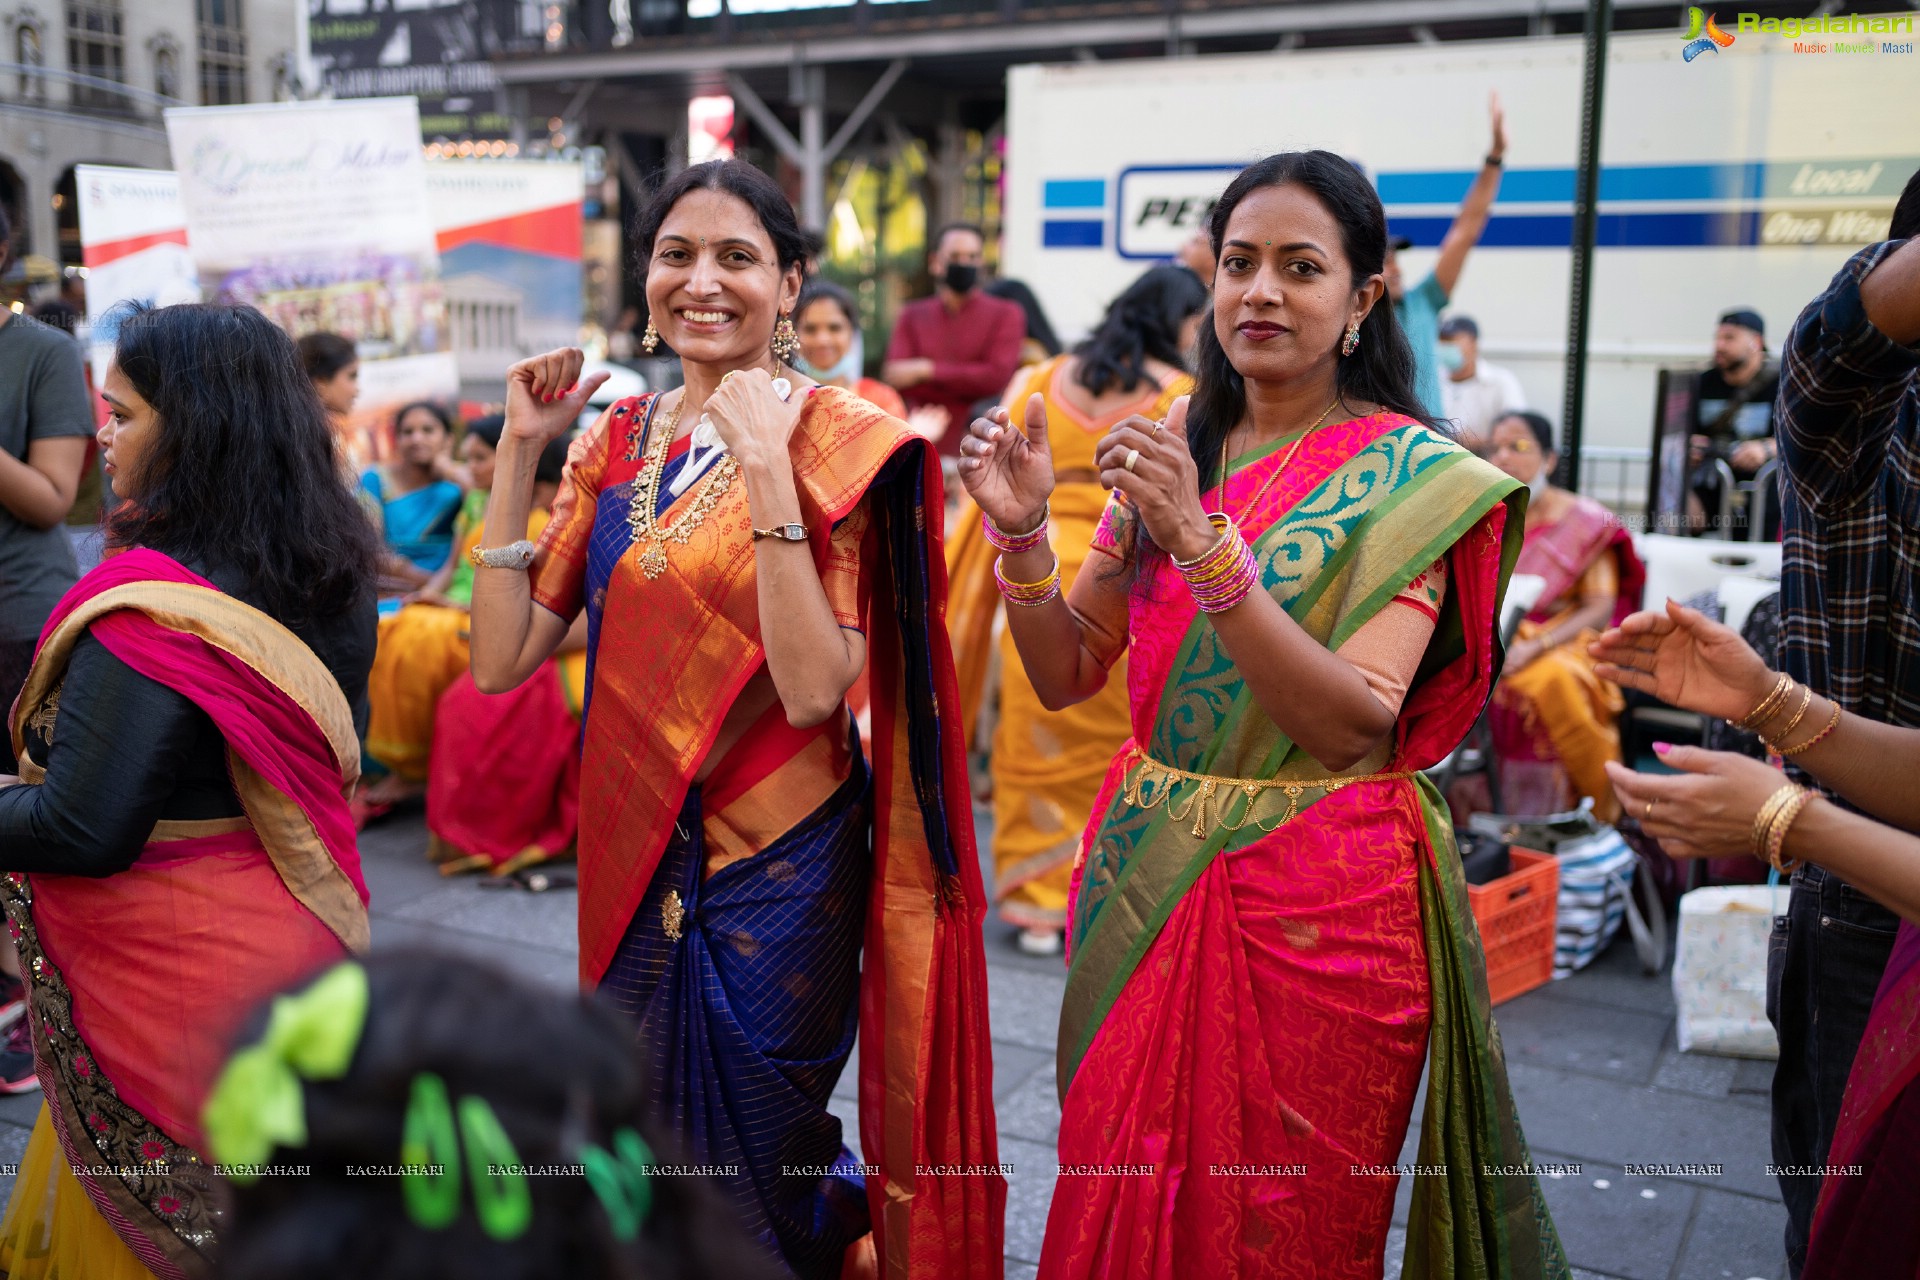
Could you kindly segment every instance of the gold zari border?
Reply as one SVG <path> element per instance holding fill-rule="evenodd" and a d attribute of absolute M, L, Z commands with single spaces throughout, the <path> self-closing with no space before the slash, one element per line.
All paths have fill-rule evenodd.
<path fill-rule="evenodd" d="M 1271 833 L 1298 815 L 1300 797 L 1315 790 L 1328 795 L 1356 783 L 1398 780 L 1415 776 L 1412 771 L 1381 772 L 1341 777 L 1298 779 L 1256 779 L 1225 777 L 1192 772 L 1163 764 L 1135 745 L 1126 769 L 1123 794 L 1127 803 L 1144 811 L 1163 806 L 1171 820 L 1183 822 L 1192 815 L 1191 836 L 1205 838 L 1215 827 L 1237 833 L 1251 821 L 1262 832 Z M 1265 792 L 1277 790 L 1287 795 L 1287 807 L 1270 826 L 1253 817 L 1254 805 Z M 1227 806 L 1237 791 L 1247 797 L 1244 811 L 1237 822 L 1227 821 Z M 1189 781 L 1201 784 L 1188 798 L 1185 809 L 1175 809 L 1175 791 Z M 1213 811 L 1213 822 L 1208 821 L 1209 805 Z"/>

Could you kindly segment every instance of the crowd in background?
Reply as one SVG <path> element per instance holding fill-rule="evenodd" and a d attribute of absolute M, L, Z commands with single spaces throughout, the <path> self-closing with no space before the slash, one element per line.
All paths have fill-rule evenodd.
<path fill-rule="evenodd" d="M 481 1149 L 584 1163 L 593 1173 L 571 1189 L 516 1190 L 474 1179 L 408 1184 L 416 1225 L 471 1211 L 470 1261 L 502 1240 L 525 1252 L 530 1267 L 635 1249 L 663 1274 L 754 1274 L 704 1223 L 729 1211 L 700 1187 L 647 1178 L 640 1152 L 671 1151 L 692 1122 L 679 1113 L 663 1133 L 643 1102 L 648 1076 L 701 1076 L 711 1098 L 785 1055 L 844 1061 L 858 985 L 905 958 L 867 941 L 869 974 L 858 973 L 858 935 L 786 991 L 788 1017 L 827 989 L 817 1043 L 739 1049 L 726 1069 L 697 1064 L 703 1035 L 720 1033 L 688 990 L 712 972 L 673 970 L 663 941 L 680 938 L 679 915 L 736 911 L 738 936 L 767 937 L 721 873 L 782 848 L 808 893 L 870 893 L 850 851 L 875 838 L 869 789 L 893 735 L 951 734 L 972 757 L 970 778 L 892 780 L 992 806 L 992 903 L 1032 954 L 1060 954 L 1092 853 L 1083 834 L 1116 795 L 1115 754 L 1155 723 L 1128 662 L 1157 662 L 1155 694 L 1175 673 L 1128 631 L 1126 598 L 1139 585 L 1117 575 L 1185 572 L 1169 514 L 1109 496 L 1153 466 L 1160 428 L 1123 456 L 1110 442 L 1131 421 L 1165 425 L 1211 387 L 1212 317 L 1240 259 L 1203 236 L 1111 300 L 1099 327 L 1064 351 L 1029 290 L 985 275 L 986 239 L 977 226 L 940 229 L 929 246 L 933 294 L 904 308 L 883 353 L 867 350 L 856 304 L 844 289 L 805 277 L 800 241 L 775 238 L 784 364 L 839 396 L 807 398 L 797 429 L 826 439 L 828 416 L 873 412 L 939 454 L 917 499 L 889 462 L 900 443 L 861 458 L 859 480 L 797 474 L 773 483 L 689 443 L 651 453 L 662 400 L 622 401 L 578 440 L 560 413 L 592 388 L 542 367 L 508 390 L 547 401 L 545 440 L 514 435 L 513 411 L 461 419 L 437 402 L 401 406 L 387 426 L 391 448 L 348 477 L 361 538 L 318 490 L 297 495 L 314 522 L 296 540 L 332 567 L 307 586 L 167 521 L 212 511 L 218 487 L 261 482 L 241 472 L 192 482 L 155 418 L 207 411 L 184 393 L 162 393 L 169 344 L 224 342 L 264 362 L 260 385 L 297 367 L 315 408 L 307 457 L 275 462 L 313 485 L 315 440 L 337 440 L 356 398 L 352 343 L 324 332 L 296 344 L 235 329 L 211 314 L 175 332 L 161 312 L 127 319 L 119 371 L 101 386 L 111 419 L 104 462 L 141 457 L 150 490 L 176 506 L 122 507 L 107 523 L 115 546 L 168 546 L 175 589 L 211 586 L 285 621 L 333 675 L 342 705 L 283 720 L 274 697 L 316 671 L 260 658 L 231 693 L 250 733 L 285 737 L 280 748 L 223 749 L 241 730 L 199 734 L 187 748 L 167 739 L 185 723 L 187 659 L 148 636 L 70 640 L 65 695 L 34 691 L 36 646 L 91 557 L 64 523 L 100 476 L 88 441 L 96 434 L 64 293 L 44 319 L 0 313 L 0 694 L 51 700 L 30 727 L 41 759 L 66 734 L 63 777 L 49 773 L 26 817 L 24 790 L 0 789 L 7 871 L 97 878 L 153 873 L 152 840 L 211 841 L 222 857 L 247 821 L 262 825 L 243 781 L 297 774 L 300 744 L 353 743 L 341 827 L 288 837 L 310 861 L 311 902 L 323 930 L 231 901 L 261 933 L 306 929 L 259 991 L 327 974 L 253 1018 L 241 1042 L 274 1036 L 282 1020 L 351 1027 L 335 1067 L 304 1075 L 308 1126 L 299 1134 L 259 1129 L 248 1113 L 258 1086 L 217 1071 L 238 1011 L 153 1085 L 149 1142 L 384 1161 L 369 1134 L 420 1126 L 420 1153 Z M 1494 103 L 1491 145 L 1431 270 L 1410 286 L 1399 273 L 1403 238 L 1383 243 L 1379 276 L 1409 359 L 1405 407 L 1490 465 L 1476 472 L 1490 504 L 1524 493 L 1525 514 L 1506 566 L 1542 582 L 1507 634 L 1474 636 L 1465 645 L 1505 650 L 1476 675 L 1493 747 L 1493 790 L 1450 794 L 1454 817 L 1495 797 L 1507 815 L 1546 815 L 1585 805 L 1677 859 L 1751 853 L 1793 879 L 1770 982 L 1782 1054 L 1774 1085 L 1774 1145 L 1790 1222 L 1786 1248 L 1796 1276 L 1888 1274 L 1920 1257 L 1900 1189 L 1919 1135 L 1920 816 L 1901 788 L 1902 766 L 1920 749 L 1920 551 L 1908 518 L 1920 485 L 1920 184 L 1900 198 L 1890 239 L 1854 256 L 1792 326 L 1776 361 L 1758 313 L 1734 306 L 1719 318 L 1692 423 L 1688 523 L 1698 532 L 1765 485 L 1768 535 L 1785 542 L 1776 654 L 1678 605 L 1644 612 L 1634 539 L 1601 504 L 1554 484 L 1560 450 L 1553 422 L 1527 405 L 1517 377 L 1481 356 L 1474 316 L 1446 312 L 1501 183 L 1506 122 Z M 822 551 L 818 591 L 759 583 L 761 616 L 798 618 L 811 653 L 840 652 L 818 691 L 793 672 L 805 665 L 769 638 L 765 667 L 720 725 L 682 724 L 649 702 L 682 677 L 653 632 L 621 615 L 638 586 L 605 576 L 597 541 L 611 536 L 581 478 L 598 467 L 598 484 L 628 486 L 659 504 L 612 532 L 665 561 L 685 551 L 668 511 L 684 486 L 724 474 L 791 503 L 795 519 L 832 515 L 832 544 Z M 366 924 L 351 831 L 409 804 L 425 804 L 427 854 L 446 874 L 490 874 L 533 889 L 568 881 L 550 864 L 582 854 L 582 875 L 598 874 L 627 915 L 590 924 L 583 915 L 583 972 L 654 1033 L 678 1031 L 649 1063 L 621 1053 L 614 1014 L 543 1001 L 507 979 L 407 956 L 365 963 L 340 942 Z M 393 1206 L 353 1186 L 305 1203 L 284 1181 L 242 1187 L 226 1275 L 410 1274 L 405 1251 L 375 1261 L 335 1215 L 392 1216 Z M 675 742 L 682 756 L 712 755 L 718 770 L 679 778 L 689 807 L 646 817 L 658 883 L 617 884 L 593 871 L 592 842 L 676 789 L 660 781 L 620 794 L 620 813 L 582 815 L 582 793 L 609 795 L 606 762 L 633 745 L 623 731 Z M 873 600 L 898 602 L 929 588 L 901 520 L 942 521 L 956 706 L 901 673 L 919 639 L 905 613 L 881 627 Z M 651 315 L 635 346 L 680 355 L 695 393 L 735 430 L 753 422 L 722 323 Z M 1630 698 L 1650 698 L 1739 724 L 1758 735 L 1763 759 L 1661 744 L 1652 769 L 1623 750 L 1619 719 Z M 750 1226 L 790 1257 L 819 1262 L 863 1239 L 864 1211 L 828 1178 L 804 1223 L 768 1207 Z M 1040 528 L 1051 544 L 1024 543 L 1009 499 L 998 523 L 967 458 L 998 463 L 1011 440 L 1031 442 L 1047 472 Z M 509 1110 L 455 1027 L 541 1028 L 549 1045 L 571 1045 L 531 1074 Z M 1441 548 L 1389 594 L 1432 630 L 1495 570 Z M 48 1054 L 37 1057 L 11 948 L 0 957 L 0 1090 L 40 1088 Z M 1398 723 L 1401 747 L 1425 725 L 1444 752 L 1467 729 L 1425 704 L 1401 713 L 1414 673 L 1364 647 L 1345 653 Z M 111 778 L 84 770 L 71 734 L 101 723 L 103 698 L 142 698 L 151 733 L 119 745 Z M 509 645 L 483 582 L 513 525 L 543 557 L 514 609 L 529 614 Z M 1054 648 L 1097 659 L 1098 678 L 1049 671 L 1033 619 L 1068 598 L 1077 632 L 1048 634 Z M 53 1169 L 61 1147 L 37 1130 L 21 1184 L 47 1181 L 50 1212 L 81 1193 Z M 116 815 L 89 813 L 85 786 L 141 795 Z M 204 1126 L 176 1095 L 220 1075 Z M 751 1134 L 694 1128 L 703 1147 L 732 1143 L 765 1164 Z M 268 449 L 226 406 L 220 445 Z M 1079 1225 L 1125 1225 L 1113 1205 L 1072 1201 Z M 22 947 L 61 949 L 56 901 Z M 852 733 L 830 714 L 802 724 L 795 699 L 852 708 Z M 820 1088 L 786 1101 L 796 1133 L 824 1103 Z M 377 645 L 361 654 L 349 633 L 361 607 L 377 618 Z M 29 1223 L 16 1197 L 0 1249 L 24 1249 Z M 364 556 L 376 599 L 346 590 L 339 575 Z M 888 1063 L 906 1088 L 930 1088 L 927 1062 Z M 933 841 L 893 849 L 953 877 Z M 1821 1165 L 1878 1162 L 1875 1177 L 1822 1179 Z M 188 956 L 164 976 L 222 991 Z M 930 1003 L 918 1016 L 951 1032 L 965 1010 Z M 639 674 L 594 676 L 594 663 L 620 652 Z M 1410 1095 L 1421 1057 L 1409 1050 L 1392 1087 Z M 1221 504 L 1229 497 L 1226 435 L 1215 438 Z M 818 1133 L 815 1154 L 830 1167 L 849 1157 Z M 582 721 L 592 692 L 598 734 L 582 752 Z M 8 737 L 0 774 L 28 773 Z M 777 231 L 792 222 L 734 191 Z M 1090 1069 L 1118 1074 L 1139 1061 L 1096 1059 Z"/>

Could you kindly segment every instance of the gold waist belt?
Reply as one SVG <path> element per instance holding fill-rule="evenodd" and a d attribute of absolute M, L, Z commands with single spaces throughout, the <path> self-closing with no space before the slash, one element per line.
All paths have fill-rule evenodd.
<path fill-rule="evenodd" d="M 1129 804 L 1142 809 L 1165 808 L 1169 817 L 1178 822 L 1193 817 L 1192 836 L 1205 837 L 1211 829 L 1207 814 L 1211 807 L 1215 823 L 1228 832 L 1237 832 L 1251 821 L 1260 831 L 1270 833 L 1298 815 L 1301 795 L 1316 791 L 1330 794 L 1353 784 L 1404 779 L 1416 776 L 1412 771 L 1382 772 L 1364 775 L 1309 779 L 1247 779 L 1204 774 L 1176 768 L 1157 761 L 1136 745 L 1126 770 L 1123 796 Z M 1281 791 L 1287 798 L 1286 808 L 1270 826 L 1253 817 L 1256 802 L 1268 791 Z M 1225 810 L 1236 792 L 1246 797 L 1245 810 L 1238 822 L 1228 823 Z M 1198 783 L 1183 809 L 1175 809 L 1175 792 L 1185 783 Z"/>

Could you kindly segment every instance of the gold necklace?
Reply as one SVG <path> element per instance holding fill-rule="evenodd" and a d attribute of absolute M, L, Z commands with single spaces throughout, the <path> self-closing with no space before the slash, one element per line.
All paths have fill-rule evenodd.
<path fill-rule="evenodd" d="M 656 579 L 668 568 L 667 542 L 685 543 L 724 496 L 739 468 L 737 459 L 728 451 L 701 481 L 680 516 L 668 524 L 656 518 L 658 498 L 669 451 L 681 418 L 685 397 L 684 391 L 671 418 L 648 430 L 648 442 L 628 518 L 639 566 L 647 579 Z"/>
<path fill-rule="evenodd" d="M 1250 500 L 1243 505 L 1243 513 L 1252 511 L 1273 485 L 1286 471 L 1293 458 L 1308 436 L 1324 423 L 1341 402 L 1341 396 L 1336 396 L 1335 400 L 1297 437 L 1282 458 L 1280 464 L 1256 492 Z M 1227 466 L 1227 441 L 1223 439 L 1221 450 L 1221 478 L 1218 494 L 1219 512 L 1226 514 L 1225 490 L 1228 477 Z"/>

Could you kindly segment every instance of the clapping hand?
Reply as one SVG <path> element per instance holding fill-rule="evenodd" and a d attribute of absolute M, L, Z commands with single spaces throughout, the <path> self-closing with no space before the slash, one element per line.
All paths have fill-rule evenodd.
<path fill-rule="evenodd" d="M 1649 610 L 1634 613 L 1599 637 L 1589 650 L 1600 678 L 1649 694 L 1673 706 L 1733 721 L 1746 717 L 1764 699 L 1776 681 L 1763 660 L 1732 629 L 1712 621 L 1700 613 L 1669 600 L 1665 611 Z"/>
<path fill-rule="evenodd" d="M 570 347 L 552 351 L 517 362 L 508 370 L 506 420 L 503 435 L 540 447 L 565 434 L 579 419 L 593 393 L 612 375 L 604 370 L 580 379 L 586 356 L 580 348 Z"/>
<path fill-rule="evenodd" d="M 773 376 L 764 369 L 754 368 L 728 373 L 707 400 L 704 409 L 727 448 L 744 463 L 757 459 L 787 459 L 792 436 L 797 426 L 805 397 L 798 389 L 790 389 L 788 397 L 783 400 L 773 384 Z"/>
<path fill-rule="evenodd" d="M 1643 831 L 1657 840 L 1669 855 L 1678 858 L 1719 857 L 1753 853 L 1753 828 L 1760 809 L 1787 780 L 1783 774 L 1762 762 L 1740 754 L 1656 744 L 1661 761 L 1681 772 L 1671 775 L 1639 774 L 1611 761 L 1605 767 L 1623 811 L 1638 821 Z"/>
<path fill-rule="evenodd" d="M 1044 397 L 1036 392 L 1027 401 L 1023 430 L 1012 426 L 1007 408 L 998 406 L 987 416 L 974 419 L 962 444 L 957 469 L 967 492 L 993 522 L 1010 533 L 1032 529 L 1040 520 L 1054 485 L 1054 473 L 1048 437 Z"/>
<path fill-rule="evenodd" d="M 1190 451 L 1186 431 L 1189 397 L 1176 398 L 1163 423 L 1135 415 L 1113 427 L 1096 448 L 1096 463 L 1103 486 L 1121 493 L 1139 514 L 1146 531 L 1157 545 L 1181 561 L 1196 558 L 1213 546 L 1220 537 L 1200 504 L 1197 467 Z"/>

